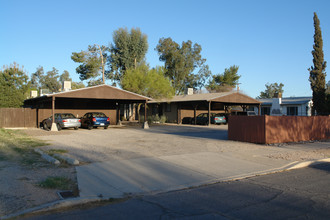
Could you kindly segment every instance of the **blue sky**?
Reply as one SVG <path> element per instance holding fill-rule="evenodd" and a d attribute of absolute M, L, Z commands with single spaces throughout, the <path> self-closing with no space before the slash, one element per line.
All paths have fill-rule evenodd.
<path fill-rule="evenodd" d="M 0 65 L 8 65 L 14 62 L 24 66 L 29 75 L 36 71 L 37 66 L 43 66 L 46 72 L 55 67 L 61 73 L 65 70 L 69 71 L 74 81 L 79 81 L 79 77 L 74 70 L 79 65 L 73 62 L 70 57 L 72 53 L 87 49 L 88 45 L 97 44 L 108 46 L 112 41 L 112 32 L 124 26 L 128 28 L 139 27 L 148 37 L 149 49 L 147 55 L 147 61 L 151 67 L 158 65 L 163 65 L 154 49 L 162 37 L 170 37 L 178 43 L 189 40 L 202 46 L 202 55 L 206 60 L 213 74 L 223 73 L 224 69 L 234 65 L 239 65 L 240 84 L 241 90 L 248 95 L 255 97 L 265 90 L 265 83 L 284 83 L 284 96 L 311 96 L 311 91 L 308 79 L 309 75 L 308 69 L 312 64 L 312 52 L 314 30 L 313 23 L 313 12 L 317 13 L 320 20 L 323 39 L 325 59 L 330 64 L 330 0 L 289 0 L 259 1 L 255 0 L 245 1 L 204 0 L 196 1 L 191 0 L 161 1 L 152 0 L 126 1 L 104 1 L 96 0 L 90 1 L 78 0 L 36 1 L 0 0 Z M 326 81 L 330 80 L 328 75 Z"/>

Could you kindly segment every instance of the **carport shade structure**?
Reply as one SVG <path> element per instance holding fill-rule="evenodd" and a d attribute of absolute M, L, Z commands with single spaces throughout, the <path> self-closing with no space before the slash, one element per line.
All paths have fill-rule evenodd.
<path fill-rule="evenodd" d="M 73 110 L 79 110 L 83 112 L 84 109 L 105 109 L 103 110 L 112 109 L 116 109 L 116 121 L 118 124 L 119 118 L 119 105 L 124 104 L 143 103 L 145 110 L 147 101 L 152 100 L 151 98 L 134 93 L 111 86 L 103 84 L 96 86 L 56 93 L 44 95 L 39 97 L 28 99 L 24 101 L 24 107 L 34 108 L 37 109 L 36 114 L 37 126 L 39 126 L 38 113 L 40 109 L 51 109 L 52 111 L 53 121 L 54 119 L 55 109 L 64 109 L 68 111 Z M 145 120 L 147 118 L 145 115 Z M 145 112 L 146 115 L 146 109 Z"/>
<path fill-rule="evenodd" d="M 211 108 L 212 104 L 221 104 L 225 106 L 225 111 L 227 111 L 228 106 L 240 106 L 245 109 L 249 106 L 257 106 L 259 110 L 258 112 L 260 116 L 260 110 L 261 102 L 253 98 L 241 93 L 237 91 L 232 91 L 234 92 L 212 93 L 184 95 L 175 96 L 171 99 L 165 99 L 148 101 L 151 103 L 157 104 L 164 103 L 176 103 L 178 107 L 177 122 L 180 123 L 181 121 L 181 110 L 182 106 L 191 106 L 194 111 L 194 121 L 196 125 L 196 112 L 201 106 L 205 106 L 208 111 L 208 117 L 209 117 L 208 121 L 210 122 L 210 116 Z"/>

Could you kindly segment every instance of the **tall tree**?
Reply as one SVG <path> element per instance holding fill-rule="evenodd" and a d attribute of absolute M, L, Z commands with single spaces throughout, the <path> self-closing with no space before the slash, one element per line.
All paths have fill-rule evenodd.
<path fill-rule="evenodd" d="M 326 92 L 325 90 L 326 96 L 326 103 L 328 114 L 330 111 L 330 82 L 329 80 L 326 86 Z"/>
<path fill-rule="evenodd" d="M 66 70 L 62 71 L 64 72 L 59 76 L 59 81 L 61 84 L 65 81 L 72 81 L 72 78 L 71 80 L 70 75 L 68 71 Z"/>
<path fill-rule="evenodd" d="M 330 94 L 330 80 L 329 80 L 326 86 L 326 94 Z"/>
<path fill-rule="evenodd" d="M 72 82 L 71 86 L 72 90 L 83 88 L 85 88 L 85 85 L 81 82 Z"/>
<path fill-rule="evenodd" d="M 212 76 L 212 80 L 210 80 L 208 85 L 206 87 L 209 92 L 222 92 L 231 91 L 234 87 L 238 85 L 238 80 L 239 80 L 241 76 L 237 74 L 239 67 L 239 66 L 232 65 L 228 70 L 227 67 L 224 71 L 224 73 L 215 75 Z"/>
<path fill-rule="evenodd" d="M 113 42 L 110 46 L 110 55 L 108 60 L 111 68 L 108 74 L 108 78 L 109 78 L 115 81 L 120 82 L 122 77 L 124 76 L 126 70 L 132 68 L 137 68 L 139 64 L 144 61 L 146 53 L 148 49 L 147 35 L 142 33 L 139 28 L 133 28 L 129 31 L 125 28 L 119 28 L 118 30 L 114 31 L 113 36 Z"/>
<path fill-rule="evenodd" d="M 174 95 L 174 90 L 168 78 L 165 77 L 164 73 L 165 71 L 163 67 L 158 67 L 151 69 L 146 65 L 140 65 L 136 68 L 127 69 L 125 75 L 123 76 L 121 84 L 123 89 L 137 93 L 146 96 L 153 98 L 165 98 L 163 97 L 169 98 Z"/>
<path fill-rule="evenodd" d="M 86 51 L 82 51 L 78 53 L 77 52 L 73 52 L 71 58 L 74 62 L 81 63 L 76 69 L 76 71 L 80 76 L 80 80 L 88 80 L 90 79 L 94 81 L 100 82 L 100 84 L 105 84 L 105 68 L 106 60 L 108 55 L 107 54 L 108 48 L 104 46 L 100 46 L 96 44 L 92 45 L 89 45 L 87 50 Z M 95 78 L 99 77 L 100 74 L 102 74 L 101 80 L 95 80 Z"/>
<path fill-rule="evenodd" d="M 159 56 L 159 60 L 165 62 L 165 68 L 166 70 L 165 75 L 171 80 L 172 86 L 176 89 L 176 94 L 180 94 L 184 92 L 186 88 L 191 87 L 197 87 L 201 88 L 203 83 L 210 74 L 208 67 L 203 66 L 206 60 L 202 58 L 201 53 L 202 48 L 198 43 L 193 44 L 189 39 L 187 42 L 182 42 L 181 46 L 170 38 L 161 38 L 156 48 L 160 57 Z M 198 71 L 198 75 L 193 72 L 198 68 L 203 72 Z"/>
<path fill-rule="evenodd" d="M 313 109 L 320 115 L 324 115 L 328 114 L 327 109 L 326 102 L 325 87 L 325 83 L 326 71 L 325 73 L 326 65 L 326 61 L 324 61 L 323 44 L 322 35 L 320 26 L 320 22 L 318 18 L 316 13 L 314 11 L 314 31 L 315 29 L 314 38 L 314 43 L 312 52 L 313 58 L 313 62 L 314 66 L 312 66 L 307 70 L 311 73 L 309 79 L 313 93 Z"/>
<path fill-rule="evenodd" d="M 281 84 L 276 83 L 272 83 L 272 84 L 267 83 L 266 85 L 265 83 L 266 90 L 260 93 L 260 94 L 257 98 L 261 99 L 262 98 L 272 98 L 276 97 L 276 94 L 283 94 L 284 90 L 283 91 L 284 84 L 280 83 Z"/>
<path fill-rule="evenodd" d="M 52 70 L 47 72 L 41 80 L 41 84 L 43 89 L 47 89 L 51 92 L 58 92 L 60 90 L 61 86 L 61 85 L 58 80 L 59 79 L 59 75 L 58 70 L 54 67 L 53 66 Z"/>
<path fill-rule="evenodd" d="M 32 73 L 31 80 L 31 87 L 34 89 L 40 90 L 42 87 L 43 86 L 42 83 L 44 76 L 44 70 L 42 66 L 39 66 L 36 71 L 35 73 Z"/>
<path fill-rule="evenodd" d="M 20 107 L 23 105 L 23 101 L 27 98 L 30 85 L 28 81 L 28 77 L 23 68 L 20 68 L 18 64 L 14 63 L 9 66 L 5 66 L 3 70 L 0 70 L 0 108 L 8 107 L 11 108 L 15 108 Z"/>

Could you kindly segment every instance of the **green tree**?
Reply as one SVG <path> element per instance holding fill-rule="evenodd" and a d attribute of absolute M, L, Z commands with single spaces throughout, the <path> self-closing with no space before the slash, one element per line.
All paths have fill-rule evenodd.
<path fill-rule="evenodd" d="M 163 67 L 158 67 L 151 69 L 146 65 L 141 65 L 136 68 L 127 69 L 125 74 L 122 79 L 121 85 L 123 89 L 143 95 L 149 97 L 157 99 L 158 98 L 165 98 L 163 97 L 169 98 L 174 95 L 174 90 L 168 78 L 165 77 L 164 73 L 165 71 Z"/>
<path fill-rule="evenodd" d="M 314 11 L 314 27 L 315 31 L 314 36 L 314 43 L 312 52 L 313 58 L 313 62 L 314 66 L 312 66 L 307 70 L 311 73 L 309 79 L 313 93 L 313 109 L 316 110 L 317 114 L 322 115 L 328 115 L 326 103 L 325 87 L 325 83 L 326 71 L 325 73 L 326 65 L 326 61 L 324 61 L 323 44 L 322 35 L 320 26 L 320 22 L 318 18 L 316 13 Z"/>
<path fill-rule="evenodd" d="M 182 42 L 181 46 L 170 38 L 161 38 L 156 48 L 160 57 L 159 58 L 160 61 L 164 61 L 166 70 L 165 75 L 170 79 L 173 86 L 177 94 L 182 94 L 186 88 L 191 87 L 197 89 L 203 87 L 203 83 L 205 83 L 206 79 L 210 74 L 208 67 L 204 66 L 206 59 L 203 59 L 200 54 L 202 49 L 200 45 L 196 43 L 194 44 L 189 40 L 186 42 Z M 200 71 L 196 75 L 194 72 L 198 67 Z"/>
<path fill-rule="evenodd" d="M 330 94 L 330 80 L 329 80 L 326 86 L 326 92 L 325 90 L 326 94 Z"/>
<path fill-rule="evenodd" d="M 114 31 L 113 36 L 113 42 L 110 46 L 110 55 L 108 60 L 111 68 L 108 74 L 108 78 L 109 78 L 115 81 L 120 82 L 125 73 L 127 69 L 133 68 L 137 68 L 139 64 L 143 62 L 148 49 L 147 35 L 142 33 L 139 28 L 134 29 L 133 27 L 130 32 L 125 28 L 119 28 L 118 30 Z"/>
<path fill-rule="evenodd" d="M 326 86 L 326 93 L 325 91 L 326 95 L 326 103 L 328 114 L 330 111 L 330 82 L 329 80 Z"/>
<path fill-rule="evenodd" d="M 42 66 L 39 66 L 36 71 L 35 73 L 32 73 L 31 80 L 31 88 L 38 90 L 40 90 L 42 87 L 43 86 L 42 83 L 44 76 L 44 70 Z"/>
<path fill-rule="evenodd" d="M 62 71 L 64 72 L 59 76 L 59 81 L 61 84 L 65 81 L 72 81 L 72 78 L 71 80 L 70 75 L 68 71 L 66 70 Z"/>
<path fill-rule="evenodd" d="M 241 76 L 237 74 L 239 67 L 239 66 L 232 65 L 228 70 L 227 67 L 224 71 L 224 73 L 215 75 L 212 76 L 212 80 L 210 80 L 208 85 L 206 87 L 209 92 L 225 92 L 230 91 L 238 85 L 238 80 L 239 80 Z"/>
<path fill-rule="evenodd" d="M 7 107 L 8 108 L 17 108 L 23 106 L 23 101 L 27 98 L 30 85 L 28 81 L 28 77 L 23 68 L 20 68 L 18 64 L 14 63 L 9 66 L 5 66 L 3 70 L 0 71 L 0 107 L 3 108 Z"/>
<path fill-rule="evenodd" d="M 76 69 L 76 71 L 80 76 L 80 80 L 91 80 L 105 84 L 105 64 L 106 64 L 108 48 L 104 46 L 100 46 L 95 44 L 93 46 L 89 45 L 87 51 L 82 51 L 78 53 L 77 52 L 73 52 L 71 58 L 74 62 L 81 63 Z M 99 77 L 100 74 L 102 74 L 101 80 L 95 80 L 95 78 Z"/>
<path fill-rule="evenodd" d="M 283 91 L 284 84 L 280 83 L 281 84 L 276 83 L 272 83 L 272 84 L 267 83 L 266 85 L 265 83 L 266 90 L 260 93 L 260 94 L 257 98 L 261 99 L 262 98 L 272 98 L 276 97 L 276 94 L 283 94 L 284 90 Z"/>
<path fill-rule="evenodd" d="M 51 92 L 58 92 L 60 90 L 61 86 L 61 84 L 59 82 L 59 75 L 58 70 L 54 67 L 53 66 L 52 70 L 47 72 L 41 79 L 41 84 L 43 89 L 47 89 Z"/>
<path fill-rule="evenodd" d="M 85 84 L 84 86 L 83 82 L 72 82 L 71 85 L 72 90 L 83 88 L 85 88 Z"/>

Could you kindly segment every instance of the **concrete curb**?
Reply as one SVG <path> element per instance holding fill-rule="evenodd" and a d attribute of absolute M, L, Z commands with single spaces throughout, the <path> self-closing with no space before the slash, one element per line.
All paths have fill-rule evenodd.
<path fill-rule="evenodd" d="M 86 198 L 77 197 L 77 198 L 68 199 L 64 200 L 60 200 L 24 210 L 19 212 L 4 216 L 0 216 L 0 219 L 7 219 L 30 213 L 37 213 L 43 211 L 47 211 L 54 210 L 60 208 L 93 202 L 106 200 L 110 199 L 107 197 L 103 198 L 99 198 L 94 197 Z M 219 179 L 215 179 L 215 180 L 202 183 L 201 181 L 200 185 L 191 186 L 187 186 L 186 188 L 195 187 L 201 186 L 209 184 L 214 184 L 218 182 L 236 180 L 252 177 L 258 175 L 264 175 L 282 171 L 297 169 L 304 168 L 309 166 L 314 165 L 325 163 L 330 163 L 330 158 L 326 158 L 324 159 L 314 160 L 310 161 L 298 162 L 298 161 L 290 163 L 289 164 L 279 168 L 246 174 Z M 162 193 L 173 191 L 169 189 L 165 191 L 149 192 L 153 194 Z M 38 150 L 42 152 L 41 150 L 35 148 L 35 151 Z M 149 193 L 144 193 L 143 195 L 147 195 Z M 143 194 L 139 194 L 137 195 L 141 195 Z M 182 190 L 184 189 L 179 189 Z M 126 197 L 121 197 L 124 198 Z"/>
<path fill-rule="evenodd" d="M 315 165 L 323 163 L 330 163 L 330 158 L 327 158 L 323 159 L 315 160 L 311 161 L 299 162 L 293 165 L 288 168 L 287 169 L 287 170 L 291 170 L 296 169 L 303 168 L 313 165 Z"/>
<path fill-rule="evenodd" d="M 55 165 L 59 165 L 60 163 L 60 161 L 50 156 L 42 151 L 43 150 L 38 149 L 34 149 L 34 151 L 40 154 L 42 158 L 43 158 L 49 162 L 55 164 Z"/>
<path fill-rule="evenodd" d="M 95 199 L 82 199 L 78 197 L 79 198 L 68 199 L 64 200 L 60 200 L 53 202 L 45 204 L 35 207 L 23 210 L 16 213 L 10 214 L 5 216 L 1 216 L 0 219 L 8 219 L 17 217 L 25 214 L 32 213 L 36 213 L 45 211 L 49 211 L 54 210 L 60 208 L 66 207 L 93 202 L 105 200 L 106 199 L 99 199 L 101 198 Z"/>
<path fill-rule="evenodd" d="M 72 165 L 79 165 L 79 161 L 75 159 L 71 158 L 67 156 L 58 154 L 54 154 L 55 157 L 58 158 L 59 158 L 66 161 L 68 163 Z"/>
<path fill-rule="evenodd" d="M 55 164 L 55 165 L 59 165 L 60 163 L 60 161 L 56 159 L 57 158 L 59 158 L 66 161 L 68 164 L 75 165 L 79 165 L 79 161 L 75 159 L 71 158 L 70 157 L 58 154 L 54 154 L 55 158 L 51 156 L 47 154 L 43 151 L 40 149 L 34 149 L 35 152 L 39 153 L 42 157 L 43 158 L 49 162 Z"/>

